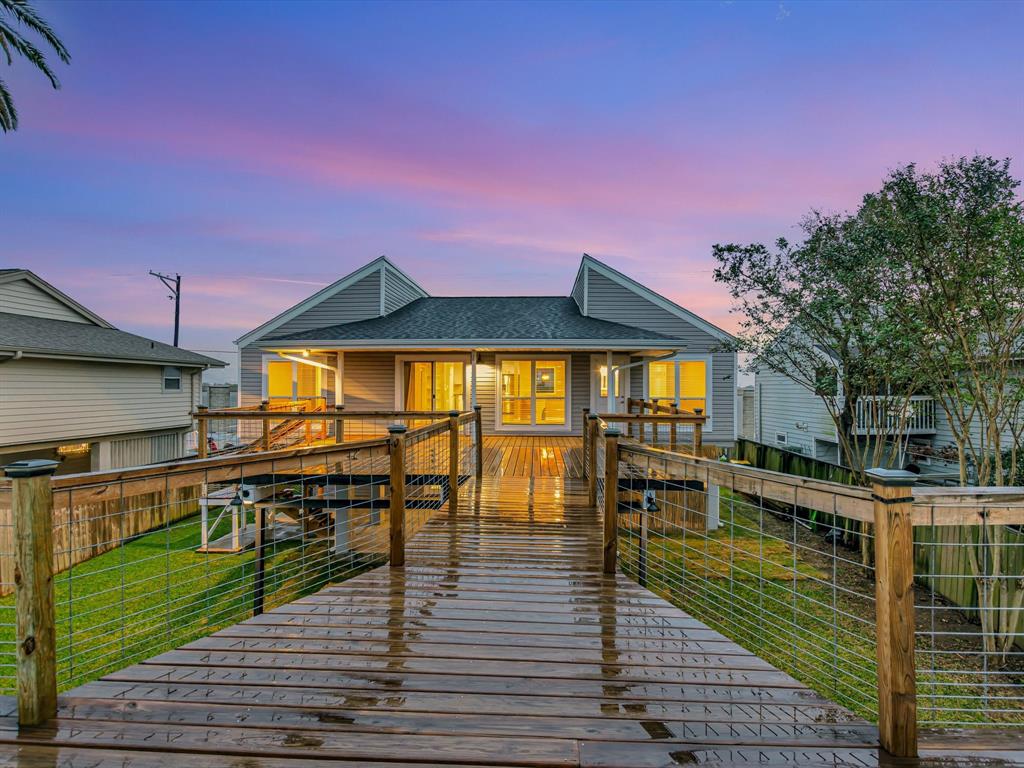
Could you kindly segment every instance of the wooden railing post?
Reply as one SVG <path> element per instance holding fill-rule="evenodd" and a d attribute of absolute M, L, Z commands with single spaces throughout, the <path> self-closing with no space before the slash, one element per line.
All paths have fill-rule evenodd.
<path fill-rule="evenodd" d="M 457 514 L 458 510 L 460 479 L 459 474 L 460 452 L 459 411 L 453 410 L 448 413 L 449 441 L 449 482 L 448 509 L 450 514 Z"/>
<path fill-rule="evenodd" d="M 583 470 L 585 478 L 588 468 L 588 450 L 590 446 L 588 442 L 589 436 L 589 422 L 590 408 L 583 408 L 582 411 L 582 451 L 581 455 L 583 466 Z"/>
<path fill-rule="evenodd" d="M 698 457 L 702 456 L 703 423 L 699 421 L 693 424 L 693 455 Z M 695 407 L 694 412 L 699 418 L 703 413 L 703 409 Z"/>
<path fill-rule="evenodd" d="M 261 440 L 262 450 L 266 452 L 270 450 L 271 443 L 270 428 L 270 421 L 268 417 L 261 419 L 262 438 Z M 265 412 L 269 410 L 269 401 L 265 400 L 261 402 L 260 410 Z"/>
<path fill-rule="evenodd" d="M 208 407 L 201 405 L 197 407 L 197 457 L 201 459 L 208 457 L 208 421 L 206 414 Z"/>
<path fill-rule="evenodd" d="M 390 567 L 403 567 L 405 562 L 405 534 L 404 529 L 405 507 L 405 434 L 407 430 L 405 426 L 396 424 L 388 427 L 389 437 L 390 471 L 389 487 L 390 507 Z"/>
<path fill-rule="evenodd" d="M 603 554 L 604 574 L 614 574 L 616 570 L 617 549 L 618 463 L 619 459 L 618 442 L 620 431 L 615 428 L 609 427 L 605 432 L 604 503 L 604 550 Z"/>
<path fill-rule="evenodd" d="M 597 414 L 588 414 L 585 430 L 585 438 L 588 442 L 588 447 L 585 452 L 586 460 L 585 472 L 588 482 L 588 506 L 593 507 L 597 504 L 597 469 L 596 444 L 598 428 Z"/>
<path fill-rule="evenodd" d="M 263 505 L 258 504 L 256 510 L 254 550 L 255 548 L 254 568 L 253 615 L 257 616 L 263 614 L 265 601 L 265 572 L 267 533 L 267 511 Z M 246 515 L 244 505 L 240 495 L 236 495 L 236 500 L 241 507 L 241 514 Z"/>
<path fill-rule="evenodd" d="M 480 480 L 483 476 L 484 446 L 482 428 L 482 407 L 476 404 L 473 408 L 474 412 L 475 434 L 476 478 Z"/>
<path fill-rule="evenodd" d="M 866 472 L 872 483 L 874 504 L 878 685 L 878 709 L 880 744 L 891 755 L 902 758 L 917 758 L 917 717 L 914 648 L 915 619 L 914 613 L 913 570 L 912 486 L 918 477 L 912 473 L 901 470 L 873 469 Z"/>
<path fill-rule="evenodd" d="M 19 725 L 38 725 L 56 716 L 57 702 L 56 669 L 56 638 L 53 575 L 53 500 L 50 477 L 58 466 L 56 461 L 38 459 L 14 462 L 4 468 L 7 477 L 12 478 L 12 509 L 15 544 L 14 578 L 16 593 L 16 664 L 18 719 Z"/>
<path fill-rule="evenodd" d="M 668 423 L 670 432 L 669 437 L 670 451 L 675 452 L 677 451 L 677 444 L 678 422 L 673 420 Z M 674 405 L 669 407 L 671 415 L 678 415 L 679 411 L 677 406 Z"/>
<path fill-rule="evenodd" d="M 334 418 L 335 439 L 335 443 L 339 444 L 344 442 L 344 420 L 340 418 Z M 344 405 L 336 405 L 335 410 L 336 412 L 344 410 Z"/>

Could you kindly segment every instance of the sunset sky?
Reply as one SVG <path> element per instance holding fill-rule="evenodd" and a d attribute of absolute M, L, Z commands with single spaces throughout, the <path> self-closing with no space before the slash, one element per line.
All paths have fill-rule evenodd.
<path fill-rule="evenodd" d="M 1014 175 L 1024 176 L 1024 3 L 813 3 L 596 4 L 88 3 L 37 3 L 73 52 L 58 93 L 22 61 L 0 69 L 22 113 L 19 132 L 0 136 L 0 265 L 29 267 L 121 328 L 169 340 L 173 307 L 147 269 L 183 273 L 183 346 L 226 351 L 234 338 L 322 286 L 384 252 L 434 294 L 566 294 L 585 250 L 723 327 L 734 328 L 726 292 L 712 282 L 711 244 L 789 236 L 808 208 L 849 209 L 895 165 L 977 152 L 1015 159 Z"/>

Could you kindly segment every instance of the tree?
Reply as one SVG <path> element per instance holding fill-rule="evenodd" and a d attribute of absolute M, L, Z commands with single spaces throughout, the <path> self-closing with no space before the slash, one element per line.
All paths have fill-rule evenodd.
<path fill-rule="evenodd" d="M 921 390 L 906 339 L 896 324 L 877 275 L 884 267 L 881 257 L 868 248 L 865 229 L 859 215 L 826 215 L 813 211 L 802 223 L 805 241 L 795 246 L 780 237 L 772 250 L 761 244 L 714 246 L 715 279 L 727 285 L 741 318 L 736 348 L 753 356 L 757 365 L 787 376 L 819 397 L 834 423 L 843 458 L 864 482 L 867 467 L 891 464 L 897 454 L 891 444 L 902 435 L 910 414 L 911 398 Z"/>
<path fill-rule="evenodd" d="M 1008 434 L 1019 434 L 1019 420 L 1024 401 L 1020 362 L 1024 359 L 1024 207 L 1015 195 L 1020 183 L 1009 174 L 1009 161 L 977 156 L 943 163 L 935 173 L 922 174 L 911 164 L 893 172 L 879 192 L 866 196 L 861 210 L 871 248 L 885 258 L 887 291 L 901 300 L 892 304 L 895 316 L 916 349 L 916 364 L 935 385 L 935 395 L 948 420 L 960 455 L 961 484 L 968 484 L 967 465 L 976 467 L 978 485 L 1001 485 L 1015 467 L 1004 467 L 1001 447 Z M 1017 464 L 1016 449 L 1010 451 L 1010 463 Z"/>
<path fill-rule="evenodd" d="M 911 164 L 894 172 L 877 194 L 866 196 L 862 210 L 872 248 L 883 254 L 890 267 L 887 273 L 888 291 L 903 298 L 893 308 L 902 328 L 917 349 L 916 360 L 923 374 L 936 382 L 935 395 L 948 420 L 959 453 L 961 483 L 967 485 L 969 463 L 975 467 L 978 485 L 1001 485 L 1018 474 L 1024 393 L 1024 207 L 1016 195 L 1020 183 L 1009 174 L 1010 161 L 978 156 L 944 162 L 935 173 L 922 174 Z M 1024 578 L 1009 579 L 1004 575 L 1005 529 L 997 524 L 963 528 L 963 537 L 979 596 L 979 613 L 986 652 L 1006 655 L 1012 646 L 1024 599 Z"/>
<path fill-rule="evenodd" d="M 53 88 L 60 89 L 59 80 L 49 65 L 44 54 L 22 33 L 21 29 L 30 31 L 42 38 L 62 62 L 70 64 L 70 55 L 66 48 L 48 24 L 26 0 L 0 0 L 0 50 L 5 55 L 9 66 L 13 64 L 15 54 L 28 60 L 47 77 Z M 6 133 L 18 129 L 18 114 L 11 94 L 4 81 L 0 78 L 0 130 Z"/>

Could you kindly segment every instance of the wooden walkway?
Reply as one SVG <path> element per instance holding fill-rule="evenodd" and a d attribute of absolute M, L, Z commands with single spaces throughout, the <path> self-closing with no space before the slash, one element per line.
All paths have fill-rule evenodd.
<path fill-rule="evenodd" d="M 411 540 L 405 569 L 377 569 L 62 695 L 58 721 L 45 727 L 0 732 L 0 765 L 113 767 L 210 766 L 217 768 L 311 768 L 315 766 L 572 766 L 638 768 L 705 763 L 719 765 L 877 766 L 876 730 L 622 576 L 601 575 L 598 513 L 586 507 L 585 488 L 580 481 L 506 476 L 485 479 L 480 488 L 464 490 L 463 510 L 456 518 L 440 512 Z"/>
<path fill-rule="evenodd" d="M 484 439 L 484 474 L 490 477 L 516 477 L 583 478 L 581 438 L 568 436 L 508 435 L 486 435 Z"/>

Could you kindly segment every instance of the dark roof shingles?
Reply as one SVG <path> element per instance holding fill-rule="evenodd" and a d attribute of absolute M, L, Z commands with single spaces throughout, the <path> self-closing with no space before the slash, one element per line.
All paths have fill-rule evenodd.
<path fill-rule="evenodd" d="M 187 366 L 224 366 L 222 361 L 119 330 L 90 324 L 0 312 L 0 349 L 45 354 L 139 361 Z"/>
<path fill-rule="evenodd" d="M 673 337 L 645 329 L 583 316 L 572 297 L 429 297 L 418 299 L 387 315 L 372 319 L 329 326 L 267 338 L 262 341 L 293 340 L 346 341 L 365 340 L 441 340 L 464 341 L 489 340 L 573 340 L 596 339 L 623 340 L 669 340 Z"/>

